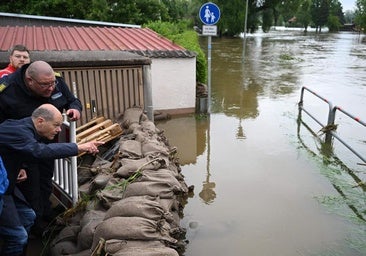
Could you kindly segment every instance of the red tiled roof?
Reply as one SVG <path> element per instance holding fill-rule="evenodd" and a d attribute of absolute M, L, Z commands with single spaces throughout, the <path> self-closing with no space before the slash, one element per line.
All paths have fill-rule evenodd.
<path fill-rule="evenodd" d="M 134 52 L 178 52 L 187 51 L 182 47 L 177 45 L 148 28 L 132 28 L 110 27 L 85 27 L 68 26 L 64 27 L 58 26 L 0 26 L 0 51 L 6 51 L 16 44 L 24 44 L 32 51 L 81 51 L 104 50 L 118 50 Z"/>

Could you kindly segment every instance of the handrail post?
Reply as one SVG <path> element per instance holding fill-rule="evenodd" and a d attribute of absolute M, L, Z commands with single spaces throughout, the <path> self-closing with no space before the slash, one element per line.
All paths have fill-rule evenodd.
<path fill-rule="evenodd" d="M 302 107 L 303 107 L 303 103 L 304 91 L 306 88 L 307 87 L 302 87 L 301 89 L 300 100 L 298 104 L 299 114 L 300 115 L 301 115 Z"/>
<path fill-rule="evenodd" d="M 327 123 L 328 127 L 330 125 L 334 125 L 335 117 L 335 113 L 336 109 L 334 108 L 332 103 L 330 102 L 328 102 L 329 106 L 328 120 Z M 325 142 L 327 143 L 331 143 L 332 137 L 333 137 L 331 132 L 325 132 Z"/>
<path fill-rule="evenodd" d="M 75 206 L 78 200 L 78 185 L 77 166 L 77 156 L 72 156 L 70 160 L 71 160 L 71 165 L 72 185 L 72 202 L 74 206 Z M 76 121 L 71 121 L 70 124 L 70 142 L 76 143 Z"/>

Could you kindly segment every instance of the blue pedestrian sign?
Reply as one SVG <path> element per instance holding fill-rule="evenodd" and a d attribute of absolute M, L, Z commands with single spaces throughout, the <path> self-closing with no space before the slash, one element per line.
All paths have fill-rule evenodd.
<path fill-rule="evenodd" d="M 208 3 L 203 4 L 200 9 L 199 14 L 201 21 L 206 25 L 213 25 L 217 23 L 219 21 L 220 17 L 220 11 L 219 7 L 215 4 L 211 2 L 206 2 Z"/>

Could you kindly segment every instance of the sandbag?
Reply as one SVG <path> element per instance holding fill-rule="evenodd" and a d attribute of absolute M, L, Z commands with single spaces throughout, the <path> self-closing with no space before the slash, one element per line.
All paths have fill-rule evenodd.
<path fill-rule="evenodd" d="M 129 197 L 121 200 L 112 205 L 110 209 L 105 214 L 104 220 L 114 217 L 140 217 L 149 219 L 157 221 L 163 218 L 169 222 L 173 222 L 173 217 L 170 212 L 165 212 L 158 200 L 154 200 L 157 199 L 152 197 L 146 196 L 135 196 L 133 197 Z"/>
<path fill-rule="evenodd" d="M 69 255 L 71 256 L 90 256 L 92 253 L 90 249 L 89 249 L 79 252 L 71 254 Z"/>
<path fill-rule="evenodd" d="M 99 174 L 95 176 L 95 177 L 91 183 L 91 185 L 89 189 L 89 192 L 92 193 L 95 191 L 102 189 L 107 185 L 111 178 L 112 178 L 110 174 L 104 173 L 99 173 Z"/>
<path fill-rule="evenodd" d="M 122 255 L 137 256 L 141 256 L 145 255 L 152 256 L 178 256 L 179 254 L 173 249 L 168 247 L 160 241 L 153 240 L 153 241 L 128 240 L 119 240 L 113 239 L 105 241 L 105 246 L 104 248 L 106 253 L 113 255 L 117 255 L 124 256 Z"/>
<path fill-rule="evenodd" d="M 143 109 L 139 107 L 131 107 L 133 108 L 129 108 L 124 111 L 122 119 L 122 126 L 127 129 L 131 124 L 136 123 L 140 123 L 141 118 L 143 113 Z"/>
<path fill-rule="evenodd" d="M 167 247 L 145 248 L 140 248 L 137 247 L 133 248 L 123 249 L 115 253 L 114 256 L 179 256 L 179 255 L 177 251 L 171 248 Z"/>
<path fill-rule="evenodd" d="M 79 225 L 75 225 L 73 226 L 67 226 L 60 231 L 53 241 L 54 244 L 64 241 L 72 241 L 76 242 L 76 238 L 81 228 Z"/>
<path fill-rule="evenodd" d="M 159 130 L 152 121 L 148 120 L 147 120 L 140 122 L 140 123 L 142 131 L 148 132 L 152 134 L 155 134 L 159 132 Z"/>
<path fill-rule="evenodd" d="M 159 201 L 160 204 L 164 210 L 165 211 L 171 212 L 178 211 L 179 209 L 178 201 L 174 198 L 170 199 L 164 199 L 160 198 Z"/>
<path fill-rule="evenodd" d="M 141 142 L 141 143 L 151 139 L 155 139 L 154 140 L 158 139 L 157 135 L 155 134 L 150 134 L 142 130 L 140 124 L 137 128 L 136 126 L 134 130 L 133 129 L 133 133 L 135 136 L 135 140 Z"/>
<path fill-rule="evenodd" d="M 77 248 L 76 243 L 71 241 L 61 241 L 63 242 L 58 242 L 58 243 L 50 247 L 50 254 L 54 256 L 69 255 L 71 255 L 79 252 Z"/>
<path fill-rule="evenodd" d="M 119 157 L 121 158 L 125 158 L 138 159 L 143 157 L 142 152 L 141 144 L 139 141 L 133 140 L 122 140 L 120 141 L 119 152 Z"/>
<path fill-rule="evenodd" d="M 156 170 L 167 164 L 165 159 L 160 158 L 148 157 L 144 157 L 146 158 L 136 159 L 132 159 L 124 158 L 120 160 L 121 166 L 116 172 L 117 175 L 124 178 L 127 178 L 135 174 L 138 169 L 143 170 L 148 169 L 152 169 Z"/>
<path fill-rule="evenodd" d="M 129 248 L 139 247 L 140 248 L 162 247 L 166 245 L 162 242 L 157 240 L 148 240 L 150 241 L 144 240 L 125 240 L 112 239 L 105 241 L 104 250 L 105 252 L 113 255 L 114 254 L 119 251 L 124 249 L 125 250 Z"/>
<path fill-rule="evenodd" d="M 141 151 L 143 156 L 147 156 L 152 154 L 157 153 L 167 156 L 169 155 L 168 149 L 165 144 L 162 143 L 157 140 L 147 140 L 141 143 Z"/>
<path fill-rule="evenodd" d="M 80 167 L 78 167 L 77 170 L 78 175 L 77 176 L 78 180 L 78 184 L 84 184 L 92 179 L 93 175 L 93 174 L 90 169 L 90 167 L 82 166 Z"/>
<path fill-rule="evenodd" d="M 132 196 L 141 196 L 146 195 L 154 197 L 159 197 L 164 199 L 167 198 L 176 198 L 175 193 L 181 192 L 180 186 L 178 187 L 173 187 L 163 182 L 148 181 L 146 182 L 136 182 L 128 185 L 126 189 L 123 194 L 123 198 L 131 197 Z"/>
<path fill-rule="evenodd" d="M 124 181 L 125 180 L 111 179 L 107 185 L 103 190 L 96 192 L 96 196 L 100 201 L 105 208 L 108 209 L 112 206 L 113 203 L 122 199 L 123 197 L 124 190 L 123 190 L 121 185 Z"/>
<path fill-rule="evenodd" d="M 165 220 L 155 221 L 139 217 L 113 217 L 104 221 L 97 226 L 94 236 L 92 250 L 96 247 L 100 239 L 102 238 L 106 240 L 113 239 L 117 239 L 124 240 L 128 239 L 135 240 L 163 240 L 171 243 L 175 243 L 178 241 L 170 236 L 169 233 L 170 226 Z"/>
<path fill-rule="evenodd" d="M 179 187 L 181 192 L 188 192 L 188 188 L 184 181 L 178 181 L 178 180 L 174 174 L 174 173 L 167 169 L 160 169 L 158 170 L 147 170 L 143 171 L 141 175 L 138 179 L 138 181 L 147 181 L 164 182 L 168 184 L 172 187 Z"/>
<path fill-rule="evenodd" d="M 106 212 L 102 211 L 91 210 L 86 212 L 80 222 L 81 230 L 78 235 L 77 240 L 77 244 L 79 252 L 80 251 L 90 248 L 91 248 L 94 234 L 96 226 L 102 222 L 105 216 Z"/>

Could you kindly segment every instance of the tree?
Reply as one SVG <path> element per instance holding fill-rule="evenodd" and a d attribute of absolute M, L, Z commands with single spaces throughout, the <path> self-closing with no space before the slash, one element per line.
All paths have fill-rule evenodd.
<path fill-rule="evenodd" d="M 202 25 L 199 16 L 199 8 L 208 0 L 41 0 L 10 0 L 0 2 L 0 9 L 5 12 L 83 19 L 142 25 L 154 21 L 163 21 L 176 22 L 188 18 L 192 20 L 193 25 Z M 331 31 L 337 31 L 341 24 L 345 23 L 345 18 L 342 12 L 342 7 L 338 0 L 224 0 L 211 0 L 218 5 L 221 11 L 221 16 L 220 20 L 217 24 L 219 33 L 223 35 L 232 36 L 236 36 L 243 32 L 244 28 L 246 1 L 248 1 L 248 9 L 247 32 L 255 32 L 261 24 L 264 32 L 268 31 L 274 25 L 282 25 L 291 19 L 296 21 L 292 25 L 304 26 L 305 30 L 311 22 L 316 26 L 317 30 L 321 31 L 322 26 L 328 25 Z M 360 24 L 366 24 L 365 15 L 366 0 L 357 0 L 358 10 L 354 19 Z"/>
<path fill-rule="evenodd" d="M 177 22 L 185 18 L 187 18 L 190 16 L 189 9 L 189 2 L 191 2 L 192 1 L 184 0 L 162 0 L 162 2 L 167 10 L 170 21 Z"/>
<path fill-rule="evenodd" d="M 140 15 L 139 16 L 136 21 L 135 19 L 133 23 L 140 24 L 144 24 L 150 21 L 158 21 L 160 20 L 165 21 L 169 21 L 170 19 L 169 15 L 168 14 L 168 10 L 164 4 L 159 1 L 161 0 L 139 0 L 137 1 L 136 2 L 136 8 L 137 8 Z"/>
<path fill-rule="evenodd" d="M 106 21 L 110 20 L 109 15 L 110 15 L 109 11 L 107 7 L 108 5 L 107 0 L 92 0 L 90 4 L 89 12 L 85 14 L 85 19 L 92 20 L 101 20 Z"/>
<path fill-rule="evenodd" d="M 327 23 L 329 31 L 331 32 L 335 32 L 339 31 L 340 27 L 345 23 L 344 19 L 344 15 L 342 10 L 342 6 L 340 2 L 337 0 L 331 0 L 330 7 L 330 12 L 329 14 Z"/>
<path fill-rule="evenodd" d="M 357 0 L 356 5 L 357 8 L 355 12 L 355 24 L 356 24 L 358 28 L 364 31 L 366 30 L 366 0 Z"/>
<path fill-rule="evenodd" d="M 225 0 L 218 0 L 216 4 L 217 4 L 220 9 L 221 13 L 221 17 L 218 26 L 219 30 L 223 34 L 229 36 L 234 36 L 239 34 L 244 31 L 245 9 L 245 1 L 241 0 L 231 0 L 230 2 Z"/>
<path fill-rule="evenodd" d="M 310 14 L 311 2 L 313 0 L 305 0 L 300 6 L 296 16 L 299 23 L 304 27 L 304 31 L 307 32 L 307 29 L 311 21 L 311 12 Z"/>
<path fill-rule="evenodd" d="M 312 20 L 313 21 L 316 28 L 316 32 L 321 32 L 321 28 L 327 23 L 330 10 L 330 0 L 313 0 L 310 9 Z"/>
<path fill-rule="evenodd" d="M 264 9 L 266 10 L 262 11 L 262 28 L 263 32 L 268 32 L 273 24 L 274 17 L 273 13 L 273 9 Z"/>
<path fill-rule="evenodd" d="M 284 21 L 287 22 L 291 19 L 294 18 L 298 19 L 299 10 L 303 2 L 307 2 L 307 0 L 289 0 L 287 1 L 282 1 L 278 6 L 278 11 L 281 16 L 282 16 Z"/>

